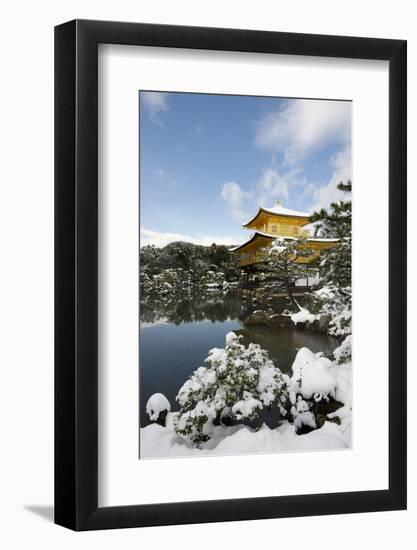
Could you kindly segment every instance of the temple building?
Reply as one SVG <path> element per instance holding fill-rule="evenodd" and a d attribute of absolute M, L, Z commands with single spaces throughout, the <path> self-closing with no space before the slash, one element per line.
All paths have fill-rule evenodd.
<path fill-rule="evenodd" d="M 236 257 L 236 263 L 237 267 L 244 268 L 263 261 L 268 253 L 264 250 L 270 246 L 273 240 L 278 237 L 282 237 L 290 239 L 302 239 L 304 244 L 302 245 L 307 247 L 314 253 L 308 256 L 301 256 L 294 260 L 298 263 L 309 263 L 316 259 L 320 254 L 321 250 L 335 246 L 339 239 L 320 238 L 312 237 L 308 229 L 310 214 L 306 212 L 301 212 L 285 208 L 278 202 L 271 208 L 267 208 L 259 207 L 257 214 L 250 220 L 242 226 L 254 232 L 249 240 L 232 250 Z"/>

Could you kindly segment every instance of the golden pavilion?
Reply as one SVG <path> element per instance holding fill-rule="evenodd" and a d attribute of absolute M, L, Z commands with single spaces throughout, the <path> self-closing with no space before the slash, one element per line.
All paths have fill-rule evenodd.
<path fill-rule="evenodd" d="M 339 239 L 317 238 L 312 236 L 307 226 L 310 224 L 310 214 L 306 212 L 301 212 L 285 208 L 278 202 L 271 208 L 267 208 L 259 207 L 257 214 L 250 220 L 242 226 L 254 232 L 250 239 L 241 245 L 231 250 L 237 257 L 236 263 L 237 267 L 244 267 L 253 265 L 264 260 L 267 254 L 265 250 L 269 247 L 274 239 L 278 237 L 282 237 L 288 239 L 299 239 L 303 241 L 301 246 L 309 248 L 313 253 L 308 256 L 301 256 L 294 260 L 298 263 L 309 263 L 316 259 L 320 254 L 321 250 L 335 246 Z"/>

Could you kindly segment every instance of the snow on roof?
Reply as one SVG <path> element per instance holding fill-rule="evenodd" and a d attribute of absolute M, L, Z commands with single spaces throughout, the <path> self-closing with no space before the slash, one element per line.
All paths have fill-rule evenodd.
<path fill-rule="evenodd" d="M 275 235 L 257 230 L 250 238 L 250 239 L 238 246 L 230 249 L 231 253 L 232 252 L 236 251 L 243 247 L 252 241 L 258 236 L 265 237 L 271 239 L 282 238 L 286 240 L 299 240 L 299 237 Z M 316 238 L 308 237 L 305 239 L 309 242 L 324 242 L 322 243 L 329 242 L 327 243 L 335 242 L 339 242 L 339 239 L 335 238 Z"/>
<path fill-rule="evenodd" d="M 230 249 L 231 252 L 233 252 L 238 250 L 246 245 L 252 241 L 258 236 L 269 237 L 267 238 L 274 239 L 275 237 L 267 233 L 265 233 L 260 231 L 256 231 L 251 235 L 250 239 L 241 244 L 236 247 Z"/>
<path fill-rule="evenodd" d="M 320 237 L 316 238 L 310 238 L 310 237 L 306 239 L 309 242 L 339 242 L 340 239 L 336 238 L 324 238 Z"/>
<path fill-rule="evenodd" d="M 283 207 L 281 204 L 277 204 L 270 208 L 261 207 L 261 209 L 267 212 L 288 216 L 303 217 L 310 217 L 310 213 L 297 211 Z"/>
<path fill-rule="evenodd" d="M 303 231 L 306 231 L 310 233 L 310 234 L 314 234 L 315 229 L 319 222 L 315 221 L 317 222 L 312 222 L 308 224 L 303 226 Z"/>
<path fill-rule="evenodd" d="M 260 212 L 264 212 L 266 213 L 284 216 L 292 217 L 309 218 L 311 213 L 297 211 L 283 207 L 278 201 L 273 207 L 269 208 L 263 207 L 259 207 L 258 213 L 250 220 L 246 223 L 242 225 L 245 226 L 249 224 L 256 219 Z"/>

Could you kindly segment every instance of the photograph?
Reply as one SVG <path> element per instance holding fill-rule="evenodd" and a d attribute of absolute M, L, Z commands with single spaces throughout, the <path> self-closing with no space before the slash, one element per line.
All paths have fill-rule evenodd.
<path fill-rule="evenodd" d="M 352 102 L 347 100 L 231 95 L 153 90 L 139 90 L 139 195 L 140 199 L 139 280 L 139 459 L 231 455 L 351 449 L 352 377 L 352 320 L 351 260 L 352 172 L 351 144 Z"/>

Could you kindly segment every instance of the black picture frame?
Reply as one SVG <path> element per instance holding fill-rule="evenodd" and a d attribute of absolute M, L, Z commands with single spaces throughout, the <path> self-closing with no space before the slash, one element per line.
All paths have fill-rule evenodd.
<path fill-rule="evenodd" d="M 395 510 L 406 509 L 406 111 L 406 40 L 394 40 L 212 28 L 206 28 L 98 21 L 74 20 L 55 27 L 55 523 L 76 530 L 88 530 L 223 521 Z M 238 499 L 111 507 L 98 507 L 98 313 L 98 44 L 119 44 L 345 58 L 384 60 L 389 61 L 389 488 L 385 490 Z"/>

